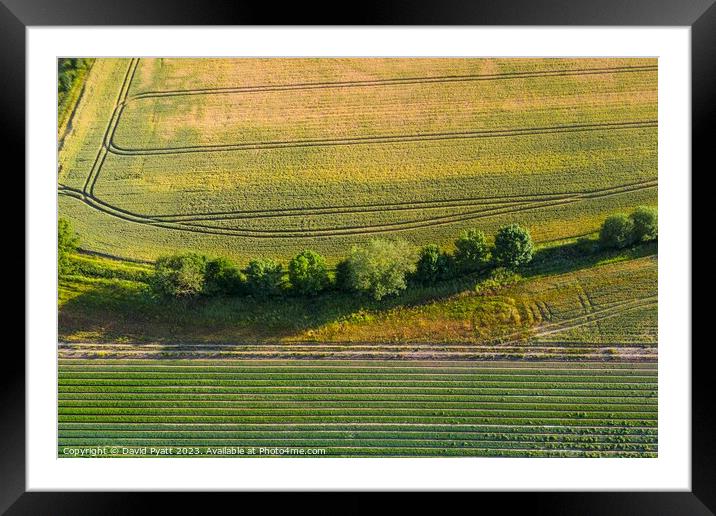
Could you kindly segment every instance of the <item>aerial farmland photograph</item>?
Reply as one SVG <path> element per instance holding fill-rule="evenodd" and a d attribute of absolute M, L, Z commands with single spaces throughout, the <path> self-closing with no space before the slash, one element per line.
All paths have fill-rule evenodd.
<path fill-rule="evenodd" d="M 438 457 L 657 458 L 658 60 L 650 58 L 116 58 L 68 57 L 57 59 L 58 317 L 58 458 L 277 457 Z"/>

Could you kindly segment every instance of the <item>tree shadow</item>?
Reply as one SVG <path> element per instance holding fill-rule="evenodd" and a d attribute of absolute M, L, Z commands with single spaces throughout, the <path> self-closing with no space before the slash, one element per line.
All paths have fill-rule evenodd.
<path fill-rule="evenodd" d="M 335 291 L 329 291 L 313 298 L 288 296 L 260 300 L 249 296 L 199 298 L 192 300 L 165 299 L 153 296 L 148 286 L 139 282 L 73 277 L 60 279 L 61 290 L 73 288 L 73 296 L 63 301 L 59 314 L 59 341 L 130 343 L 228 343 L 237 344 L 268 343 L 297 337 L 331 323 L 346 321 L 366 313 L 380 313 L 403 307 L 413 307 L 438 302 L 466 292 L 475 292 L 475 286 L 490 276 L 490 271 L 466 275 L 429 286 L 412 284 L 401 295 L 376 301 L 366 296 Z M 587 242 L 578 242 L 537 250 L 531 264 L 519 273 L 526 278 L 571 272 L 618 260 L 631 259 L 657 254 L 657 243 L 646 244 L 619 251 L 598 251 Z"/>
<path fill-rule="evenodd" d="M 658 254 L 658 242 L 650 242 L 623 249 L 604 250 L 599 249 L 596 240 L 584 239 L 575 242 L 571 242 L 556 246 L 539 249 L 535 252 L 532 262 L 522 271 L 522 275 L 527 278 L 537 276 L 567 273 L 596 266 L 614 261 L 635 259 Z"/>
<path fill-rule="evenodd" d="M 302 297 L 286 295 L 278 298 L 258 299 L 248 296 L 199 298 L 191 300 L 180 300 L 154 297 L 147 286 L 135 283 L 130 287 L 127 282 L 83 278 L 61 279 L 60 284 L 70 281 L 87 284 L 84 291 L 65 301 L 59 310 L 59 335 L 61 341 L 140 342 L 164 343 L 177 342 L 190 343 L 269 342 L 297 336 L 330 323 L 344 320 L 361 313 L 386 311 L 399 307 L 408 307 L 438 301 L 473 288 L 481 276 L 474 274 L 427 287 L 413 285 L 400 295 L 377 301 L 365 296 L 335 291 L 329 291 L 315 297 Z"/>

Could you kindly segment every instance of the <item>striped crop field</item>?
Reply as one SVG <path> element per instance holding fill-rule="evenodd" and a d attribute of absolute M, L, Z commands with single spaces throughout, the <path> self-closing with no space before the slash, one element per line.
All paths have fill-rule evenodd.
<path fill-rule="evenodd" d="M 561 457 L 657 457 L 657 369 L 654 363 L 610 362 L 530 362 L 309 360 L 103 359 L 61 358 L 59 364 L 59 430 L 58 453 L 59 457 L 94 456 L 215 456 L 219 457 L 301 455 L 333 457 L 407 456 Z"/>
<path fill-rule="evenodd" d="M 307 247 L 317 250 L 333 262 L 352 246 L 378 235 L 404 238 L 418 245 L 430 242 L 447 246 L 463 228 L 478 226 L 490 234 L 505 223 L 518 222 L 529 227 L 536 242 L 548 242 L 594 232 L 606 215 L 657 202 L 657 61 L 653 59 L 403 59 L 143 59 L 95 59 L 69 127 L 60 137 L 59 163 L 60 215 L 72 221 L 87 249 L 127 258 L 150 260 L 173 251 L 198 250 L 239 260 L 261 256 L 284 259 Z"/>

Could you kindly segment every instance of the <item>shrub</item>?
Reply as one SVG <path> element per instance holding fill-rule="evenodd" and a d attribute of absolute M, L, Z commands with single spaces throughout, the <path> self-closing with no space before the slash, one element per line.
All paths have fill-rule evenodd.
<path fill-rule="evenodd" d="M 502 268 L 495 268 L 488 277 L 477 283 L 475 287 L 475 292 L 481 294 L 492 293 L 503 287 L 515 284 L 522 278 L 519 275 L 508 269 Z"/>
<path fill-rule="evenodd" d="M 635 242 L 652 241 L 658 239 L 658 211 L 656 207 L 651 207 L 639 206 L 630 216 L 633 225 L 632 232 L 632 240 Z"/>
<path fill-rule="evenodd" d="M 225 258 L 215 258 L 210 260 L 206 263 L 205 276 L 204 293 L 211 295 L 233 295 L 241 293 L 243 289 L 243 280 L 242 275 L 238 268 L 229 260 Z"/>
<path fill-rule="evenodd" d="M 461 234 L 455 242 L 455 248 L 454 257 L 458 270 L 465 272 L 475 272 L 485 267 L 489 262 L 489 247 L 484 233 L 475 229 L 469 229 Z"/>
<path fill-rule="evenodd" d="M 67 220 L 61 217 L 58 221 L 58 239 L 57 243 L 58 247 L 58 273 L 61 275 L 71 273 L 73 268 L 70 258 L 70 254 L 76 251 L 78 247 L 79 241 L 78 237 Z"/>
<path fill-rule="evenodd" d="M 449 277 L 451 270 L 451 260 L 449 255 L 440 251 L 439 247 L 434 244 L 430 244 L 421 249 L 416 266 L 416 270 L 414 276 L 417 281 L 423 284 L 432 284 L 439 280 Z"/>
<path fill-rule="evenodd" d="M 598 250 L 599 244 L 595 239 L 588 237 L 579 237 L 575 243 L 574 246 L 577 252 L 583 255 L 586 254 L 591 254 Z"/>
<path fill-rule="evenodd" d="M 204 288 L 207 260 L 205 256 L 194 253 L 181 254 L 161 257 L 155 262 L 155 270 L 150 283 L 154 291 L 160 295 L 178 298 L 187 298 L 194 297 L 202 293 Z"/>
<path fill-rule="evenodd" d="M 603 248 L 609 249 L 610 248 L 621 249 L 631 244 L 633 236 L 633 223 L 631 219 L 625 215 L 621 214 L 617 214 L 607 218 L 602 225 L 599 236 L 600 244 Z"/>
<path fill-rule="evenodd" d="M 257 259 L 249 262 L 248 267 L 243 271 L 246 276 L 246 285 L 249 292 L 253 295 L 259 297 L 268 297 L 277 295 L 281 293 L 283 285 L 283 270 L 281 265 L 270 259 Z"/>
<path fill-rule="evenodd" d="M 325 259 L 319 254 L 310 250 L 305 250 L 293 258 L 289 264 L 289 279 L 292 286 L 298 294 L 310 296 L 316 295 L 328 286 L 328 274 Z"/>
<path fill-rule="evenodd" d="M 150 283 L 154 271 L 140 266 L 135 266 L 129 263 L 99 259 L 92 257 L 73 255 L 71 259 L 73 273 L 81 276 L 94 278 L 118 279 L 146 283 Z"/>
<path fill-rule="evenodd" d="M 80 71 L 87 69 L 90 65 L 92 60 L 84 58 L 58 58 L 58 93 L 65 93 L 71 88 L 73 83 Z"/>
<path fill-rule="evenodd" d="M 381 239 L 370 240 L 367 245 L 353 248 L 347 260 L 348 278 L 348 283 L 351 289 L 369 294 L 376 300 L 380 300 L 385 296 L 397 294 L 406 288 L 406 275 L 413 273 L 416 269 L 414 252 L 409 244 L 402 240 L 393 241 Z"/>
<path fill-rule="evenodd" d="M 518 224 L 512 224 L 500 228 L 495 238 L 495 247 L 493 255 L 497 264 L 507 268 L 516 268 L 525 265 L 531 261 L 533 256 L 534 245 L 529 231 Z"/>

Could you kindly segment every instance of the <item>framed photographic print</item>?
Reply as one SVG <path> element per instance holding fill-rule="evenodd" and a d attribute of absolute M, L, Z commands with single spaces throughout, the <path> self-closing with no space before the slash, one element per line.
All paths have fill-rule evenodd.
<path fill-rule="evenodd" d="M 158 511 L 163 499 L 136 491 L 422 491 L 521 492 L 518 508 L 553 514 L 711 514 L 714 509 L 712 419 L 706 384 L 710 349 L 692 337 L 692 169 L 705 166 L 708 124 L 713 120 L 716 10 L 710 2 L 571 3 L 539 2 L 415 4 L 398 9 L 366 5 L 349 21 L 252 6 L 249 14 L 236 4 L 55 2 L 1 0 L 5 148 L 26 171 L 26 348 L 13 350 L 3 406 L 3 509 L 12 514 Z M 345 510 L 358 510 L 355 496 Z"/>

